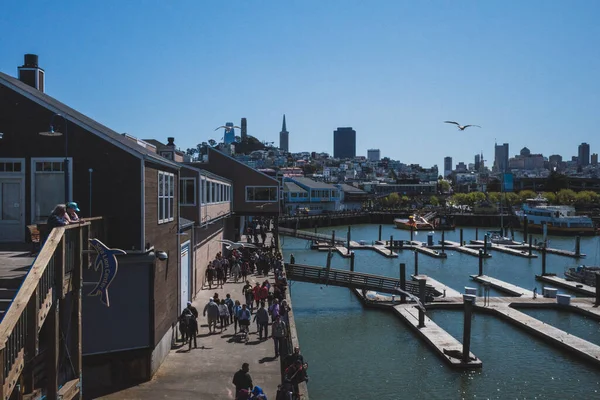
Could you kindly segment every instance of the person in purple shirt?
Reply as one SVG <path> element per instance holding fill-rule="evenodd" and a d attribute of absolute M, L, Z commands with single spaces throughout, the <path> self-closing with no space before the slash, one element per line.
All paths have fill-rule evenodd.
<path fill-rule="evenodd" d="M 272 322 L 274 322 L 277 317 L 279 317 L 280 313 L 280 308 L 279 301 L 278 299 L 274 299 L 274 301 L 272 305 L 270 306 L 269 310 L 272 318 Z"/>

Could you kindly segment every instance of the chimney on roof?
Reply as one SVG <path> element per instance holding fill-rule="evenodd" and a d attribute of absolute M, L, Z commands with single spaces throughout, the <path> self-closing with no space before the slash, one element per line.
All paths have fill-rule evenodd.
<path fill-rule="evenodd" d="M 19 67 L 18 68 L 18 76 L 19 80 L 28 85 L 44 93 L 45 87 L 45 73 L 43 69 L 39 68 L 38 63 L 38 55 L 32 54 L 25 54 L 24 59 L 24 65 Z"/>
<path fill-rule="evenodd" d="M 168 141 L 167 146 L 171 147 L 175 147 L 174 141 L 174 137 L 168 137 L 167 139 Z"/>

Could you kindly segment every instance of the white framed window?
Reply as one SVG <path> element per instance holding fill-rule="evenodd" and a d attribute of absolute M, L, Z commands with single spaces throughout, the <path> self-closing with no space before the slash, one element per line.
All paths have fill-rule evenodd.
<path fill-rule="evenodd" d="M 246 186 L 246 202 L 278 202 L 278 186 Z"/>
<path fill-rule="evenodd" d="M 31 222 L 36 223 L 41 222 L 46 220 L 56 205 L 65 203 L 64 168 L 64 158 L 31 158 L 31 191 L 32 195 L 31 208 Z M 73 188 L 73 167 L 72 158 L 69 158 L 69 175 L 70 179 L 69 188 L 69 198 L 72 198 Z M 7 167 L 5 165 L 5 173 Z"/>
<path fill-rule="evenodd" d="M 180 191 L 179 201 L 180 205 L 187 206 L 196 206 L 196 182 L 195 178 L 187 177 L 185 178 L 180 178 Z"/>
<path fill-rule="evenodd" d="M 158 173 L 158 223 L 160 224 L 173 221 L 174 219 L 174 174 L 160 171 Z"/>

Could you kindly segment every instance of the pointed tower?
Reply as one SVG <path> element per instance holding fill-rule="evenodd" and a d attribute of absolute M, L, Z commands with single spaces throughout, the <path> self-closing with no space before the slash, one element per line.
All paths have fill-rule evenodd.
<path fill-rule="evenodd" d="M 289 133 L 286 129 L 286 120 L 285 115 L 284 113 L 283 118 L 282 129 L 279 136 L 280 141 L 280 145 L 279 147 L 282 151 L 287 152 L 289 152 Z"/>

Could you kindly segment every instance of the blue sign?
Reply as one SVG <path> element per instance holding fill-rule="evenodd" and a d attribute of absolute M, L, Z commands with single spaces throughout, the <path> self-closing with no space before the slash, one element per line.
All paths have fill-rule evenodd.
<path fill-rule="evenodd" d="M 503 174 L 504 191 L 506 192 L 510 192 L 514 191 L 514 180 L 512 172 Z"/>
<path fill-rule="evenodd" d="M 98 239 L 89 239 L 90 245 L 96 250 L 97 255 L 93 265 L 95 271 L 101 270 L 101 276 L 96 286 L 87 296 L 101 296 L 101 301 L 108 307 L 110 306 L 108 293 L 108 289 L 117 274 L 118 266 L 116 255 L 126 254 L 125 251 L 118 249 L 110 249 Z"/>

